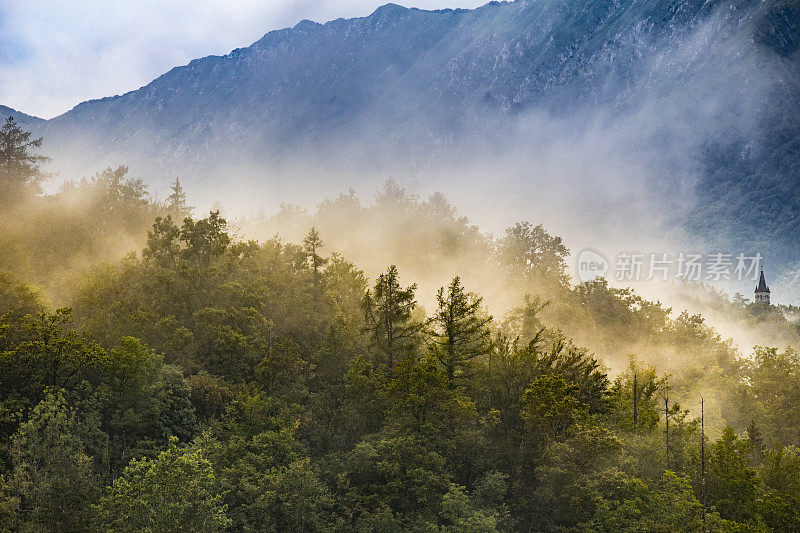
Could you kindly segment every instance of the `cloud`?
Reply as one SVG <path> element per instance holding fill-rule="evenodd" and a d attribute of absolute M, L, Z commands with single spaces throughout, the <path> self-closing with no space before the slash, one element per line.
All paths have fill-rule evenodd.
<path fill-rule="evenodd" d="M 124 93 L 140 87 L 171 68 L 202 56 L 227 53 L 235 48 L 248 46 L 270 30 L 291 26 L 303 19 L 322 21 L 367 15 L 386 0 L 208 0 L 199 3 L 195 0 L 141 0 L 134 2 L 43 0 L 10 0 L 0 4 L 0 103 L 27 113 L 49 118 L 64 112 L 83 100 Z M 479 0 L 411 0 L 402 4 L 427 9 L 449 7 L 475 7 L 485 2 Z"/>

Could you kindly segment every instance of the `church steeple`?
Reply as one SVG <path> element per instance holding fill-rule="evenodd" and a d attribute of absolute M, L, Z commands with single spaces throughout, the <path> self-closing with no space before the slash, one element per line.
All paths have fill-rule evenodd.
<path fill-rule="evenodd" d="M 769 288 L 766 284 L 763 269 L 760 274 L 760 277 L 758 285 L 755 290 L 755 302 L 763 302 L 769 304 L 770 302 L 770 292 Z"/>

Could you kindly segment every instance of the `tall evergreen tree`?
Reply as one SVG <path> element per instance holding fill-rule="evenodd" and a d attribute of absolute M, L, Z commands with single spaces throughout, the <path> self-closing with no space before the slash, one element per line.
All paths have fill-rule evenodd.
<path fill-rule="evenodd" d="M 444 368 L 451 388 L 455 387 L 457 378 L 465 373 L 472 360 L 481 355 L 488 353 L 491 341 L 491 336 L 488 326 L 493 317 L 481 313 L 482 299 L 465 292 L 458 275 L 447 287 L 440 288 L 437 295 L 438 308 L 431 320 L 432 330 L 432 351 Z"/>
<path fill-rule="evenodd" d="M 178 177 L 176 177 L 174 182 L 172 182 L 170 186 L 171 194 L 166 199 L 166 207 L 169 213 L 175 217 L 179 221 L 186 217 L 190 216 L 193 209 L 193 206 L 188 205 L 186 195 Z"/>
<path fill-rule="evenodd" d="M 318 252 L 324 245 L 316 228 L 313 226 L 303 241 L 303 249 L 307 257 L 309 264 L 312 269 L 312 273 L 313 293 L 315 302 L 319 299 L 320 273 L 320 269 L 327 263 L 327 259 L 320 256 Z"/>
<path fill-rule="evenodd" d="M 12 117 L 8 117 L 5 123 L 0 128 L 0 202 L 9 203 L 27 189 L 31 189 L 35 192 L 39 192 L 39 185 L 48 176 L 40 169 L 39 164 L 47 162 L 50 158 L 32 153 L 33 149 L 39 149 L 42 145 L 43 138 L 31 139 L 31 133 L 23 130 L 16 123 Z"/>
<path fill-rule="evenodd" d="M 410 353 L 413 348 L 414 340 L 424 325 L 412 320 L 412 313 L 417 304 L 415 299 L 416 283 L 404 288 L 400 286 L 397 267 L 393 264 L 387 271 L 379 276 L 372 291 L 368 290 L 362 303 L 367 324 L 367 329 L 371 334 L 371 340 L 374 346 L 384 357 L 391 370 L 401 357 Z"/>

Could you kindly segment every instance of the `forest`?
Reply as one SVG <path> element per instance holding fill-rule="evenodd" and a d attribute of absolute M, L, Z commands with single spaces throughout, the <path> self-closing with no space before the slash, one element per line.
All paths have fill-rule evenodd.
<path fill-rule="evenodd" d="M 0 135 L 0 531 L 337 531 L 346 532 L 637 531 L 800 531 L 800 353 L 796 309 L 727 298 L 703 286 L 686 287 L 687 299 L 699 300 L 743 329 L 764 332 L 765 344 L 746 352 L 709 325 L 703 316 L 672 308 L 601 280 L 576 284 L 568 276 L 568 245 L 537 223 L 518 222 L 499 236 L 482 233 L 438 194 L 422 200 L 388 180 L 368 205 L 351 191 L 321 203 L 313 213 L 288 204 L 275 214 L 230 220 L 220 211 L 196 214 L 178 178 L 166 199 L 157 199 L 124 167 L 106 169 L 45 195 L 42 144 L 9 118 Z"/>

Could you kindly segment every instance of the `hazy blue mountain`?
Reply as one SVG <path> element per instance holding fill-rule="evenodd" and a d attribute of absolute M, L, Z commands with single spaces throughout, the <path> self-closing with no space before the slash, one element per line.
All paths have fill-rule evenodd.
<path fill-rule="evenodd" d="M 213 183 L 245 168 L 266 180 L 272 171 L 342 164 L 355 171 L 369 168 L 388 173 L 395 167 L 425 168 L 485 152 L 501 160 L 528 151 L 533 154 L 557 137 L 590 167 L 603 141 L 621 139 L 609 149 L 607 169 L 636 166 L 646 181 L 644 188 L 667 198 L 690 197 L 692 205 L 674 218 L 697 234 L 752 250 L 764 246 L 786 263 L 799 251 L 800 205 L 800 4 L 797 0 L 731 1 L 707 0 L 520 0 L 513 2 L 493 2 L 475 10 L 427 11 L 386 4 L 368 17 L 319 23 L 304 20 L 293 28 L 270 32 L 257 42 L 223 56 L 208 56 L 172 70 L 140 89 L 118 96 L 85 102 L 38 127 L 56 161 L 71 173 L 88 173 L 105 164 L 130 163 L 140 174 L 157 180 L 178 173 L 191 183 Z"/>
<path fill-rule="evenodd" d="M 47 131 L 85 139 L 101 153 L 129 149 L 153 151 L 164 158 L 204 157 L 208 149 L 239 152 L 247 148 L 279 150 L 297 139 L 324 139 L 329 133 L 349 127 L 365 130 L 364 120 L 382 130 L 397 131 L 398 123 L 411 123 L 402 133 L 416 133 L 413 123 L 424 117 L 431 140 L 481 126 L 486 110 L 506 114 L 543 102 L 568 108 L 582 102 L 605 102 L 637 84 L 639 59 L 668 44 L 661 40 L 683 38 L 712 11 L 717 2 L 693 1 L 592 1 L 521 0 L 513 3 L 492 3 L 476 10 L 423 11 L 387 4 L 365 18 L 333 21 L 323 25 L 304 20 L 292 29 L 270 32 L 254 44 L 221 57 L 206 57 L 174 69 L 139 90 L 119 96 L 86 102 L 48 123 Z"/>
<path fill-rule="evenodd" d="M 26 114 L 6 106 L 0 105 L 0 119 L 4 120 L 8 117 L 12 117 L 18 124 L 34 124 L 44 122 L 44 119 L 29 115 Z"/>

